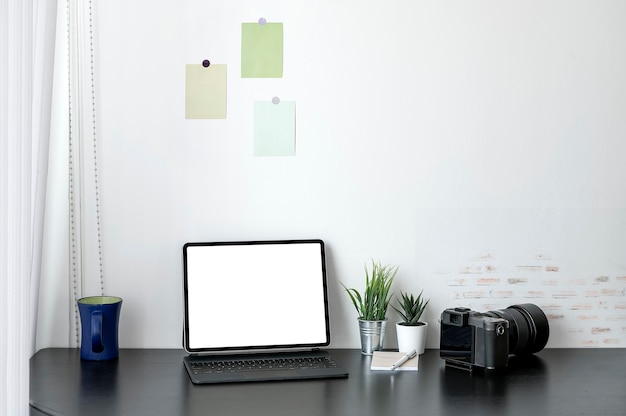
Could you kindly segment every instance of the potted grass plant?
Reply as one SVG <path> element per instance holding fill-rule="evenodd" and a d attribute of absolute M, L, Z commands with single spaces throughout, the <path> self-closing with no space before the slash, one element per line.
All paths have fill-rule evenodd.
<path fill-rule="evenodd" d="M 401 292 L 398 307 L 391 305 L 394 310 L 400 315 L 402 321 L 396 323 L 398 347 L 399 351 L 404 352 L 408 352 L 415 348 L 418 354 L 424 353 L 428 327 L 428 323 L 420 320 L 423 313 L 429 303 L 429 299 L 424 299 L 422 290 L 416 298 L 412 293 Z"/>
<path fill-rule="evenodd" d="M 365 355 L 372 355 L 374 351 L 383 349 L 384 336 L 387 319 L 387 312 L 392 296 L 391 287 L 399 266 L 382 265 L 378 262 L 372 261 L 371 271 L 365 266 L 365 288 L 362 293 L 353 288 L 348 288 L 342 283 L 352 302 L 358 314 L 358 318 L 361 341 L 361 352 Z"/>

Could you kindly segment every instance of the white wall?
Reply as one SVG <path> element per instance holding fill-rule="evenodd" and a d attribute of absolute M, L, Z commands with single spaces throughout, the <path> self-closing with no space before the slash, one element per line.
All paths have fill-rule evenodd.
<path fill-rule="evenodd" d="M 480 310 L 505 307 L 518 302 L 532 302 L 544 307 L 553 328 L 549 346 L 626 346 L 626 162 L 626 48 L 626 3 L 619 1 L 328 1 L 123 1 L 97 2 L 97 60 L 105 273 L 108 293 L 124 297 L 120 343 L 127 347 L 181 347 L 182 304 L 181 246 L 188 241 L 300 238 L 321 238 L 327 241 L 333 347 L 358 347 L 356 314 L 338 282 L 362 288 L 364 265 L 372 259 L 401 266 L 395 289 L 423 291 L 432 299 L 426 318 L 432 324 L 428 347 L 438 347 L 438 317 L 443 308 L 464 305 Z M 297 102 L 297 156 L 282 158 L 255 158 L 252 154 L 252 103 L 276 96 Z M 256 22 L 261 17 L 284 24 L 284 79 L 240 79 L 240 23 Z M 184 116 L 184 65 L 203 61 L 228 64 L 228 111 L 227 120 L 186 120 Z M 395 330 L 389 330 L 387 346 L 395 345 Z"/>

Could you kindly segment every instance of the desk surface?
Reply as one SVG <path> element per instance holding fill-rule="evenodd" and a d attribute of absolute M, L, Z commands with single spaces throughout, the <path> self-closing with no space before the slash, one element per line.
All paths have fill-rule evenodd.
<path fill-rule="evenodd" d="M 350 372 L 349 378 L 343 379 L 196 386 L 191 383 L 182 363 L 184 351 L 171 349 L 121 349 L 119 359 L 107 362 L 80 361 L 78 349 L 43 349 L 31 358 L 31 415 L 168 415 L 223 415 L 288 416 L 405 415 L 461 415 L 466 416 L 491 414 L 516 416 L 579 415 L 626 416 L 626 349 L 547 349 L 525 360 L 512 361 L 505 374 L 480 374 L 445 368 L 437 350 L 428 350 L 420 357 L 419 372 L 390 372 L 369 371 L 370 358 L 362 356 L 358 350 L 330 350 L 340 364 Z"/>

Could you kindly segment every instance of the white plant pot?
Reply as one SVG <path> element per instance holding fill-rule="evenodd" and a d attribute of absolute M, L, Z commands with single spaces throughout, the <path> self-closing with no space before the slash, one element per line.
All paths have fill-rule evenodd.
<path fill-rule="evenodd" d="M 398 346 L 399 352 L 408 352 L 415 348 L 418 354 L 423 354 L 425 350 L 426 341 L 428 329 L 428 323 L 423 321 L 421 325 L 414 326 L 402 325 L 399 321 L 396 325 Z"/>

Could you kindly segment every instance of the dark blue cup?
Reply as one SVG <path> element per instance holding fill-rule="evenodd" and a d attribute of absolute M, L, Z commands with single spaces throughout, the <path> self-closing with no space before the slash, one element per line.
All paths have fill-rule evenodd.
<path fill-rule="evenodd" d="M 122 299 L 118 297 L 108 296 L 92 296 L 79 299 L 77 302 L 80 315 L 82 336 L 81 339 L 81 359 L 97 361 L 110 360 L 119 357 L 118 332 L 118 326 L 121 307 L 122 303 Z"/>

